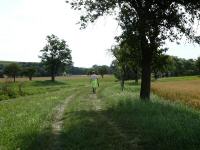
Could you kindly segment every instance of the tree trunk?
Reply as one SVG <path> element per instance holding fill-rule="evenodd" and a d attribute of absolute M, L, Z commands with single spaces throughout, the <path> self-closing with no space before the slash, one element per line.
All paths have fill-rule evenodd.
<path fill-rule="evenodd" d="M 142 65 L 142 78 L 141 85 L 140 98 L 143 100 L 150 100 L 150 94 L 151 82 L 150 84 L 151 80 L 151 64 L 149 60 L 147 60 L 143 59 L 142 62 L 143 62 Z"/>
<path fill-rule="evenodd" d="M 53 72 L 51 75 L 51 81 L 55 82 L 53 81 L 55 81 L 55 76 Z"/>
<path fill-rule="evenodd" d="M 122 78 L 121 81 L 121 90 L 124 91 L 124 78 Z"/>
<path fill-rule="evenodd" d="M 51 81 L 54 82 L 55 80 L 55 66 L 53 64 L 51 67 Z"/>
<path fill-rule="evenodd" d="M 32 81 L 32 76 L 29 76 L 29 80 Z"/>
<path fill-rule="evenodd" d="M 141 47 L 142 53 L 142 76 L 141 87 L 140 96 L 141 100 L 145 100 L 148 101 L 150 100 L 150 96 L 151 80 L 151 70 L 152 54 L 153 56 L 151 48 L 148 46 L 148 42 L 140 42 L 142 43 Z M 145 39 L 147 38 L 143 39 L 143 40 L 147 40 Z"/>
<path fill-rule="evenodd" d="M 135 73 L 135 84 L 138 85 L 138 70 L 136 68 Z"/>
<path fill-rule="evenodd" d="M 124 78 L 125 74 L 124 71 L 125 73 L 124 68 L 121 74 L 121 81 L 120 86 L 121 84 L 121 90 L 124 91 Z M 122 68 L 123 68 L 123 67 L 122 66 Z"/>
<path fill-rule="evenodd" d="M 153 45 L 154 40 L 150 39 L 147 38 L 145 31 L 145 27 L 144 22 L 146 21 L 142 19 L 140 23 L 139 32 L 140 39 L 141 53 L 142 58 L 141 63 L 142 72 L 141 83 L 140 96 L 141 100 L 148 101 L 150 101 L 150 97 L 151 79 L 151 66 L 153 54 L 153 50 L 155 45 Z"/>
<path fill-rule="evenodd" d="M 16 79 L 16 76 L 15 75 L 13 77 L 15 83 Z"/>

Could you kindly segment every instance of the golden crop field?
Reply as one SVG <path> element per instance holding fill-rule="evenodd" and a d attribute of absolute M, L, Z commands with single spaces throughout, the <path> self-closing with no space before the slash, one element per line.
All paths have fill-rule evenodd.
<path fill-rule="evenodd" d="M 160 82 L 154 82 L 152 85 L 152 92 L 159 96 L 160 96 L 173 101 L 180 101 L 185 103 L 196 108 L 200 108 L 200 80 L 185 80 L 180 81 L 176 81 Z"/>

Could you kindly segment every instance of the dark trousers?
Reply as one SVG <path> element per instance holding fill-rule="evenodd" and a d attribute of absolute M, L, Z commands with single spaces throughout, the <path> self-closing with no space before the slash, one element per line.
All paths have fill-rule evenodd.
<path fill-rule="evenodd" d="M 92 88 L 93 90 L 93 94 L 97 93 L 96 92 L 96 88 Z"/>

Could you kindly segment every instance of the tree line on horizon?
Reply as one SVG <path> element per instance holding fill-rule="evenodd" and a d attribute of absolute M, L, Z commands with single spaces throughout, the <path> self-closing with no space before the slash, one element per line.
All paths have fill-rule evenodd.
<path fill-rule="evenodd" d="M 28 77 L 30 81 L 32 78 L 33 77 L 47 77 L 51 76 L 50 72 L 46 69 L 44 64 L 40 63 L 24 62 L 11 62 L 5 65 L 6 64 L 1 64 L 1 61 L 0 64 L 0 78 L 4 78 L 5 76 L 12 77 L 14 76 L 12 74 L 14 73 L 16 77 Z M 94 65 L 90 68 L 77 67 L 73 66 L 69 68 L 66 68 L 66 71 L 60 71 L 55 75 L 58 76 L 62 76 L 81 75 L 89 75 L 94 71 L 98 74 L 102 76 L 104 76 L 104 74 L 113 74 L 113 69 L 112 71 L 111 67 L 104 65 L 102 66 L 98 65 Z M 9 73 L 8 70 L 11 67 L 10 72 L 14 72 L 13 73 Z"/>
<path fill-rule="evenodd" d="M 163 55 L 163 61 L 157 62 L 156 61 L 156 66 L 154 65 L 152 76 L 155 80 L 159 78 L 166 77 L 177 77 L 182 76 L 199 75 L 200 73 L 200 56 L 196 59 L 189 59 L 179 58 L 175 56 Z M 50 74 L 43 63 L 23 62 L 12 62 L 5 64 L 4 64 L 0 62 L 0 78 L 4 78 L 4 75 L 10 76 L 14 77 L 10 74 L 8 72 L 9 67 L 11 67 L 11 70 L 16 70 L 16 76 L 21 77 L 28 77 L 30 81 L 33 77 L 48 77 L 51 75 Z M 66 68 L 66 72 L 61 71 L 56 74 L 56 76 L 60 76 L 81 75 L 89 75 L 94 71 L 103 77 L 105 73 L 106 74 L 114 74 L 117 79 L 121 81 L 122 79 L 121 67 L 117 59 L 113 60 L 110 66 L 102 65 L 104 66 L 94 65 L 90 68 L 76 67 L 73 66 L 69 68 Z M 124 78 L 123 76 L 124 81 L 129 80 L 135 80 L 136 85 L 137 84 L 139 79 L 141 79 L 141 69 L 139 66 L 138 68 L 132 65 L 128 62 L 126 62 L 127 66 L 126 65 L 126 70 L 124 70 Z"/>
<path fill-rule="evenodd" d="M 153 61 L 152 67 L 151 80 L 156 80 L 160 78 L 167 77 L 172 77 L 189 76 L 200 75 L 200 56 L 196 59 L 189 59 L 179 58 L 175 56 L 166 55 L 162 54 L 163 55 L 159 56 L 159 61 L 158 58 Z M 138 84 L 139 79 L 141 79 L 141 65 L 139 62 L 137 65 L 130 62 L 129 63 L 130 59 L 123 59 L 120 57 L 125 55 L 119 55 L 121 56 L 116 56 L 115 60 L 113 60 L 111 66 L 113 73 L 117 79 L 121 81 L 121 85 L 122 91 L 124 88 L 124 82 L 127 80 L 135 80 L 135 84 Z M 127 55 L 126 58 L 128 57 Z"/>

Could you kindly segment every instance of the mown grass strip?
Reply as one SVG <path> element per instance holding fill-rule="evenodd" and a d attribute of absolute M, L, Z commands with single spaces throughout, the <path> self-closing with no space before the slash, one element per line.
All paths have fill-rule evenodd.
<path fill-rule="evenodd" d="M 58 91 L 42 94 L 31 96 L 24 97 L 13 100 L 2 101 L 0 104 L 0 141 L 1 149 L 19 149 L 17 148 L 24 149 L 32 149 L 41 148 L 44 143 L 42 142 L 48 141 L 44 139 L 46 139 L 50 133 L 51 124 L 52 120 L 53 108 L 62 103 L 65 99 L 74 89 L 65 89 L 67 88 Z"/>

